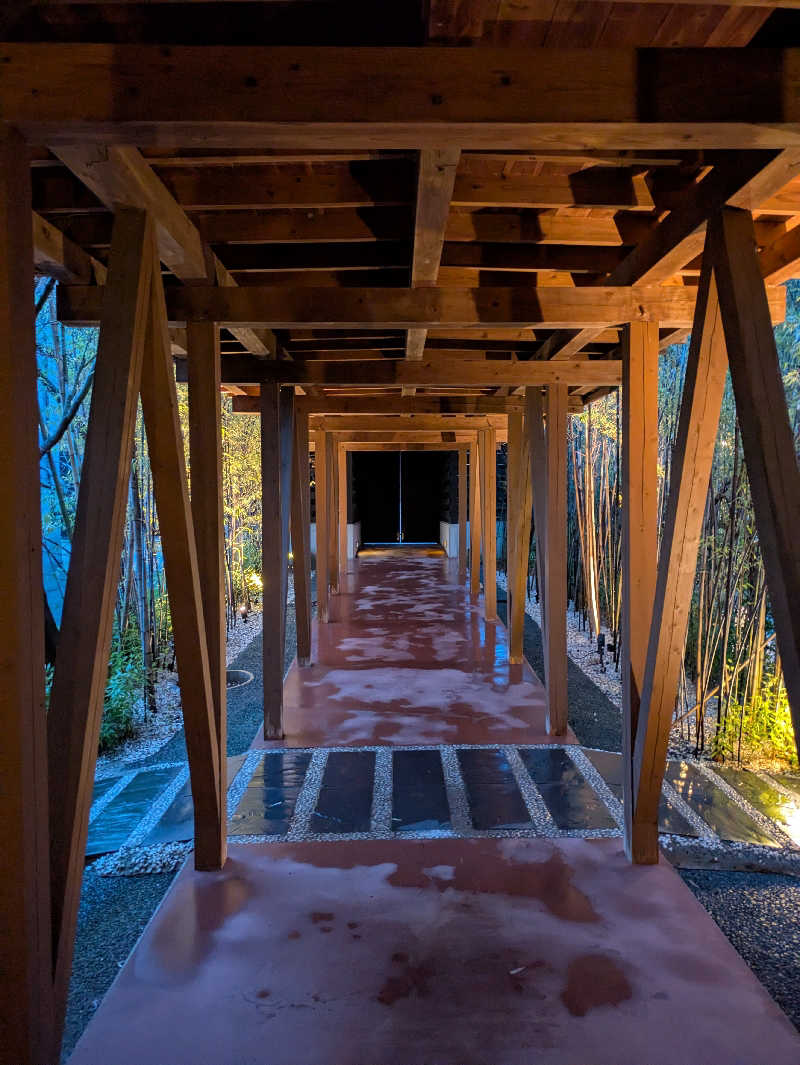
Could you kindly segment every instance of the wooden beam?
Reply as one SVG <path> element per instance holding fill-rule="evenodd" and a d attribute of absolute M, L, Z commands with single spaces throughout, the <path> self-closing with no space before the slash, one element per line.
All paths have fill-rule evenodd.
<path fill-rule="evenodd" d="M 220 810 L 226 812 L 227 784 L 227 744 L 225 582 L 224 555 L 225 543 L 222 487 L 222 440 L 219 331 L 213 323 L 191 323 L 187 329 L 187 345 L 190 349 L 188 393 L 189 407 L 189 438 L 192 518 L 196 542 L 198 570 L 203 608 L 219 762 L 218 786 Z M 224 859 L 226 846 L 227 816 L 220 816 L 220 852 Z"/>
<path fill-rule="evenodd" d="M 223 380 L 241 384 L 270 379 L 296 385 L 389 387 L 406 385 L 423 386 L 496 387 L 502 385 L 518 386 L 557 383 L 573 386 L 619 385 L 621 378 L 621 363 L 617 360 L 575 360 L 550 362 L 441 359 L 418 361 L 349 361 L 338 363 L 303 362 L 299 360 L 271 363 L 246 357 L 240 358 L 230 356 L 223 359 Z"/>
<path fill-rule="evenodd" d="M 459 583 L 462 587 L 466 579 L 467 565 L 467 532 L 468 510 L 467 450 L 461 450 L 458 455 L 458 519 L 459 535 L 458 558 L 458 575 Z"/>
<path fill-rule="evenodd" d="M 800 476 L 775 339 L 766 305 L 765 291 L 757 259 L 755 234 L 750 213 L 728 208 L 709 223 L 708 243 L 718 287 L 719 302 L 759 541 L 798 752 L 800 745 L 800 552 L 798 542 L 800 523 Z"/>
<path fill-rule="evenodd" d="M 548 731 L 551 735 L 562 736 L 567 733 L 568 724 L 566 617 L 567 603 L 567 571 L 566 562 L 567 480 L 567 388 L 563 385 L 551 385 L 545 391 L 545 456 L 547 475 L 546 490 L 546 532 L 543 571 L 545 592 L 544 605 L 546 616 L 545 668 L 547 693 L 547 719 Z"/>
<path fill-rule="evenodd" d="M 60 230 L 34 211 L 32 217 L 33 241 L 33 261 L 36 272 L 69 283 L 96 284 L 104 284 L 107 276 L 107 268 L 63 234 Z"/>
<path fill-rule="evenodd" d="M 630 854 L 633 835 L 633 757 L 646 664 L 648 639 L 654 604 L 658 553 L 658 376 L 659 332 L 656 323 L 633 323 L 625 329 L 623 344 L 622 427 L 622 482 L 623 504 L 622 553 L 622 751 L 625 782 L 623 789 L 626 845 Z"/>
<path fill-rule="evenodd" d="M 121 202 L 147 210 L 156 222 L 160 258 L 179 279 L 190 282 L 213 279 L 218 285 L 231 286 L 236 284 L 223 266 L 203 242 L 202 238 L 182 207 L 172 196 L 147 163 L 137 148 L 132 146 L 95 146 L 82 144 L 58 148 L 55 153 L 75 175 L 113 212 Z M 256 354 L 278 353 L 273 337 L 268 335 L 258 336 L 249 328 L 233 329 L 234 334 L 248 350 Z"/>
<path fill-rule="evenodd" d="M 544 244 L 540 243 L 511 244 L 503 243 L 446 243 L 443 248 L 442 265 L 448 267 L 515 272 L 540 272 L 565 271 L 577 273 L 607 274 L 619 264 L 624 254 L 619 247 Z"/>
<path fill-rule="evenodd" d="M 633 823 L 628 855 L 637 863 L 658 862 L 658 812 L 670 730 L 677 692 L 697 563 L 697 554 L 727 370 L 726 353 L 716 288 L 709 263 L 705 263 L 698 294 L 697 315 L 689 351 L 677 438 L 673 453 L 670 486 L 658 563 L 656 591 L 634 748 L 633 771 Z"/>
<path fill-rule="evenodd" d="M 58 648 L 48 713 L 50 836 L 50 866 L 55 976 L 56 1041 L 60 1041 L 67 1001 L 95 767 L 106 684 L 128 496 L 128 483 L 148 317 L 152 269 L 150 224 L 143 211 L 123 207 L 117 214 L 94 375 L 92 396 Z"/>
<path fill-rule="evenodd" d="M 297 658 L 299 666 L 308 666 L 311 660 L 311 613 L 310 490 L 309 448 L 309 415 L 295 405 L 294 450 L 292 464 L 291 532 L 297 641 Z"/>
<path fill-rule="evenodd" d="M 328 511 L 330 506 L 328 486 L 326 433 L 322 431 L 314 432 L 315 468 L 316 538 L 316 572 L 317 612 L 319 621 L 325 623 L 329 621 L 328 547 Z"/>
<path fill-rule="evenodd" d="M 601 328 L 591 327 L 579 331 L 567 330 L 561 330 L 555 333 L 544 342 L 536 353 L 535 358 L 541 360 L 561 360 L 573 358 L 588 344 L 595 340 L 605 331 Z"/>
<path fill-rule="evenodd" d="M 479 446 L 481 450 L 481 498 L 483 509 L 483 520 L 482 524 L 483 538 L 484 611 L 486 621 L 493 621 L 497 619 L 496 594 L 496 442 L 494 430 L 490 428 L 479 432 Z"/>
<path fill-rule="evenodd" d="M 508 598 L 507 611 L 509 638 L 509 661 L 515 664 L 522 663 L 524 655 L 523 646 L 532 507 L 530 468 L 529 438 L 524 426 L 524 418 L 522 414 L 509 415 L 508 426 L 507 514 L 508 541 L 507 562 L 508 574 Z"/>
<path fill-rule="evenodd" d="M 283 738 L 283 695 L 286 601 L 287 603 L 291 464 L 294 432 L 293 415 L 293 393 L 275 384 L 262 386 L 261 393 L 262 544 L 264 733 L 266 740 Z"/>
<path fill-rule="evenodd" d="M 477 326 L 580 329 L 595 326 L 613 326 L 625 321 L 656 320 L 664 327 L 688 327 L 692 323 L 696 293 L 691 287 L 663 285 L 566 287 L 495 287 L 355 288 L 254 286 L 231 288 L 198 286 L 172 287 L 168 293 L 170 321 L 178 326 L 189 320 L 215 321 L 228 327 L 240 325 L 290 329 L 296 326 L 337 329 L 473 328 Z M 98 321 L 103 288 L 65 285 L 59 292 L 59 317 L 68 324 L 92 324 Z M 768 291 L 774 321 L 782 321 L 785 308 L 785 291 L 779 286 Z"/>
<path fill-rule="evenodd" d="M 4 503 L 0 519 L 0 626 L 4 635 L 0 652 L 0 704 L 2 801 L 0 805 L 0 909 L 3 915 L 3 934 L 0 938 L 0 1061 L 5 1065 L 40 1065 L 60 1057 L 54 1038 L 49 860 L 48 798 L 41 514 L 40 508 L 37 376 L 33 297 L 30 167 L 26 145 L 12 129 L 0 132 L 0 447 L 3 459 L 0 475 Z"/>
<path fill-rule="evenodd" d="M 480 495 L 481 491 L 481 477 L 480 470 L 481 462 L 480 449 L 477 439 L 470 445 L 469 454 L 469 511 L 470 533 L 470 595 L 477 600 L 480 593 L 480 573 L 481 513 Z"/>
<path fill-rule="evenodd" d="M 389 415 L 412 414 L 416 415 L 435 414 L 491 414 L 509 412 L 522 409 L 522 400 L 516 397 L 502 398 L 491 396 L 434 396 L 420 395 L 405 399 L 398 394 L 392 397 L 388 395 L 297 397 L 297 407 L 310 415 L 328 416 L 333 415 Z M 249 413 L 255 396 L 238 396 L 233 398 L 233 413 Z"/>
<path fill-rule="evenodd" d="M 0 113 L 36 144 L 59 145 L 110 141 L 143 145 L 216 147 L 334 148 L 344 142 L 355 149 L 416 149 L 457 145 L 464 149 L 531 149 L 531 144 L 569 149 L 677 148 L 784 147 L 800 142 L 800 98 L 795 90 L 798 62 L 795 50 L 760 49 L 747 52 L 745 79 L 738 49 L 599 49 L 397 47 L 381 48 L 161 47 L 155 44 L 4 44 L 0 56 L 5 74 L 0 90 Z"/>
<path fill-rule="evenodd" d="M 477 430 L 491 426 L 505 428 L 506 416 L 501 414 L 491 415 L 343 415 L 313 415 L 310 419 L 310 428 L 336 432 L 346 431 L 355 432 L 375 432 L 465 430 Z"/>

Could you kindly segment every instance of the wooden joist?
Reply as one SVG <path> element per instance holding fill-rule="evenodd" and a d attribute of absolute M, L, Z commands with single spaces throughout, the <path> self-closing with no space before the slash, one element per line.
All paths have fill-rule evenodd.
<path fill-rule="evenodd" d="M 302 211 L 272 209 L 268 211 L 228 210 L 211 210 L 193 213 L 192 220 L 205 240 L 212 244 L 245 242 L 250 244 L 351 242 L 366 243 L 378 241 L 406 241 L 412 230 L 412 213 L 410 207 L 373 207 L 349 208 L 337 206 L 328 210 Z"/>
<path fill-rule="evenodd" d="M 68 145 L 107 142 L 191 146 L 302 148 L 395 148 L 530 149 L 531 143 L 569 148 L 681 148 L 778 147 L 800 143 L 800 96 L 796 90 L 800 61 L 795 50 L 748 50 L 745 75 L 736 49 L 622 49 L 382 48 L 161 47 L 157 45 L 29 44 L 3 44 L 0 55 L 5 75 L 0 88 L 0 114 L 36 144 Z"/>
<path fill-rule="evenodd" d="M 632 175 L 629 170 L 598 167 L 567 174 L 542 173 L 536 176 L 497 176 L 481 178 L 466 173 L 458 174 L 453 191 L 453 205 L 457 207 L 492 207 L 498 205 L 506 207 L 551 209 L 569 207 L 587 207 L 614 210 L 651 211 L 654 205 L 643 174 Z"/>
<path fill-rule="evenodd" d="M 356 415 L 374 416 L 381 415 L 397 416 L 406 415 L 488 415 L 522 410 L 522 400 L 517 397 L 471 396 L 436 396 L 418 395 L 408 398 L 397 395 L 371 395 L 355 396 L 343 395 L 309 396 L 297 397 L 297 409 L 311 415 L 325 416 Z M 233 396 L 232 405 L 234 413 L 254 413 L 258 405 L 258 396 Z"/>
<path fill-rule="evenodd" d="M 246 326 L 290 329 L 296 326 L 338 329 L 474 328 L 478 326 L 581 329 L 593 326 L 613 326 L 621 322 L 644 320 L 657 321 L 664 327 L 689 327 L 693 318 L 696 292 L 687 287 L 652 285 L 637 287 L 626 286 L 556 287 L 492 287 L 356 288 L 255 286 L 228 288 L 200 286 L 172 287 L 167 294 L 170 322 L 179 326 L 189 320 L 215 321 L 227 327 Z M 98 287 L 63 286 L 59 293 L 59 318 L 67 324 L 93 324 L 99 320 L 103 289 Z M 785 291 L 778 285 L 768 291 L 773 320 L 782 321 L 785 309 Z"/>
<path fill-rule="evenodd" d="M 624 243 L 613 218 L 577 217 L 567 214 L 507 210 L 488 213 L 466 210 L 453 210 L 450 214 L 445 233 L 446 243 L 469 242 L 501 243 L 511 250 L 515 245 L 536 244 L 547 245 L 552 244 L 576 246 L 586 245 L 615 247 Z"/>
<path fill-rule="evenodd" d="M 0 515 L 0 628 L 4 634 L 0 650 L 0 730 L 0 775 L 2 794 L 0 805 L 0 911 L 4 917 L 0 944 L 0 1060 L 5 1065 L 38 1065 L 58 1059 L 54 1038 L 49 859 L 48 793 L 40 491 L 37 378 L 33 301 L 33 260 L 30 218 L 31 204 L 29 160 L 25 145 L 16 133 L 7 129 L 0 133 L 0 420 L 0 481 L 4 503 Z"/>

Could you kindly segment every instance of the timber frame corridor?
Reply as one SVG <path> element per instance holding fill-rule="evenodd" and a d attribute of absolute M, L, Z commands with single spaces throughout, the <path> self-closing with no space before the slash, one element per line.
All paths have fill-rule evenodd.
<path fill-rule="evenodd" d="M 130 1060 L 143 1065 L 165 1051 L 171 1001 L 189 1026 L 198 1007 L 225 1052 L 225 1028 L 237 1023 L 214 998 L 219 979 L 237 972 L 235 952 L 203 923 L 207 911 L 251 929 L 270 907 L 276 919 L 261 939 L 238 938 L 248 980 L 261 950 L 285 964 L 287 1002 L 318 995 L 286 953 L 302 911 L 326 913 L 331 893 L 352 892 L 356 925 L 376 919 L 375 943 L 391 959 L 405 933 L 425 939 L 424 911 L 455 923 L 436 940 L 452 988 L 460 966 L 481 965 L 462 944 L 499 935 L 504 972 L 530 965 L 541 931 L 574 947 L 576 971 L 548 954 L 543 1028 L 507 996 L 495 1019 L 498 1061 L 530 1060 L 507 1039 L 518 1022 L 554 1064 L 614 1042 L 614 1014 L 583 1009 L 587 981 L 616 987 L 625 1035 L 614 1065 L 646 1057 L 643 972 L 651 947 L 659 960 L 658 992 L 685 1006 L 696 994 L 676 970 L 701 961 L 668 941 L 684 917 L 711 952 L 707 1026 L 696 1033 L 720 1048 L 719 1065 L 737 1060 L 737 1023 L 753 1048 L 768 1047 L 771 1065 L 797 1061 L 797 1039 L 658 857 L 659 808 L 723 390 L 730 371 L 773 618 L 797 738 L 800 734 L 800 480 L 773 330 L 785 318 L 785 281 L 800 271 L 800 49 L 749 49 L 755 8 L 725 8 L 713 32 L 673 50 L 640 26 L 631 47 L 528 47 L 501 18 L 459 16 L 434 3 L 419 41 L 388 19 L 403 41 L 374 45 L 374 13 L 364 45 L 306 43 L 298 12 L 281 13 L 288 44 L 263 46 L 240 10 L 228 16 L 246 42 L 231 43 L 210 9 L 269 5 L 123 3 L 112 20 L 105 5 L 19 3 L 0 15 L 0 601 L 0 777 L 0 901 L 7 930 L 0 952 L 0 1062 L 51 1065 L 59 1060 L 79 905 L 138 404 L 145 418 L 177 659 L 194 809 L 194 854 L 141 947 L 142 965 L 174 952 L 170 995 Z M 445 858 L 429 842 L 340 841 L 322 860 L 316 843 L 284 844 L 280 859 L 239 845 L 228 856 L 222 469 L 220 391 L 232 396 L 232 411 L 261 420 L 264 747 L 390 744 L 418 726 L 422 745 L 441 743 L 458 701 L 427 692 L 420 726 L 364 706 L 361 722 L 337 711 L 340 696 L 303 678 L 336 671 L 337 623 L 371 611 L 367 561 L 347 571 L 346 452 L 427 448 L 459 452 L 459 551 L 443 594 L 453 602 L 452 634 L 464 625 L 463 662 L 486 668 L 480 634 L 496 624 L 496 446 L 508 442 L 508 664 L 524 704 L 466 711 L 463 743 L 568 745 L 566 625 L 567 419 L 613 389 L 622 390 L 623 846 L 612 840 L 448 840 Z M 89 422 L 57 657 L 46 706 L 34 283 L 35 273 L 56 277 L 59 321 L 100 327 Z M 418 1053 L 436 1056 L 436 1020 L 449 1065 L 486 1036 L 485 998 L 466 992 L 454 1014 L 442 984 L 419 1015 L 402 1011 L 427 994 L 437 963 L 400 959 L 401 976 L 372 960 L 361 971 L 372 992 L 363 1022 L 341 1001 L 306 1034 L 281 1014 L 275 1044 L 287 1062 L 301 1032 L 305 1065 L 362 1061 L 338 1042 L 355 1023 L 367 1055 L 390 1065 L 407 1033 Z M 660 545 L 657 466 L 659 350 L 692 334 Z M 147 1015 L 155 996 L 138 982 L 132 962 L 102 1009 L 83 1061 L 97 1061 L 106 1033 Z M 543 605 L 544 687 L 523 662 L 525 586 L 532 529 Z M 284 686 L 283 665 L 290 546 L 297 616 L 298 658 Z M 408 651 L 438 685 L 437 628 L 425 664 L 421 633 L 408 633 Z M 317 636 L 312 640 L 311 451 L 315 467 Z M 177 382 L 188 383 L 190 491 L 179 420 Z M 452 868 L 453 892 L 475 893 L 475 924 L 455 908 L 439 866 Z M 691 1039 L 659 998 L 657 1038 Z M 179 6 L 206 43 L 191 45 L 171 30 Z M 184 957 L 169 922 L 194 934 L 192 912 L 204 930 Z M 603 927 L 600 969 L 587 965 L 593 920 Z M 206 1050 L 177 1042 L 175 1059 L 199 1065 Z M 368 887 L 401 917 L 377 920 Z M 510 937 L 518 919 L 527 953 L 521 963 Z M 396 1040 L 381 995 L 399 1003 Z M 606 964 L 617 948 L 634 978 Z M 326 952 L 321 967 L 334 980 L 337 952 Z M 374 632 L 375 663 L 391 647 Z M 466 1044 L 451 1034 L 469 1016 Z M 348 870 L 365 867 L 365 887 Z"/>

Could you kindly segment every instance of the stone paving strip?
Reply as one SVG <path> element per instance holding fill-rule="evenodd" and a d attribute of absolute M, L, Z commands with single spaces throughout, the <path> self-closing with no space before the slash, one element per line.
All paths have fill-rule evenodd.
<path fill-rule="evenodd" d="M 228 827 L 229 843 L 316 840 L 463 838 L 500 838 L 534 836 L 595 838 L 620 835 L 623 822 L 620 754 L 572 745 L 461 745 L 253 750 L 229 760 Z M 800 872 L 800 793 L 764 774 L 672 761 L 668 764 L 660 812 L 661 842 L 668 854 L 707 852 L 709 862 L 732 857 L 750 869 L 762 865 Z M 92 808 L 87 856 L 105 855 L 98 868 L 107 875 L 173 867 L 189 852 L 193 826 L 190 781 L 185 763 L 155 765 L 98 782 Z"/>

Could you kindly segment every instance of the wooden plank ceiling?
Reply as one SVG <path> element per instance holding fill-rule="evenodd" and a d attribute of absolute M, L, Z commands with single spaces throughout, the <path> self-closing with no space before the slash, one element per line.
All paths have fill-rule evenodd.
<path fill-rule="evenodd" d="M 726 201 L 755 211 L 763 276 L 775 285 L 800 272 L 800 151 L 483 151 L 429 152 L 349 149 L 345 143 L 335 150 L 298 151 L 131 147 L 104 154 L 96 149 L 39 146 L 32 169 L 37 268 L 67 281 L 101 284 L 110 245 L 114 203 L 138 201 L 156 214 L 165 282 L 168 286 L 204 280 L 228 286 L 335 287 L 571 287 L 654 284 L 696 289 L 706 216 Z M 12 3 L 0 18 L 3 38 L 9 42 L 318 45 L 443 45 L 546 48 L 613 47 L 738 47 L 769 39 L 776 18 L 800 39 L 800 11 L 791 0 L 775 5 L 601 2 L 597 0 L 436 0 L 390 4 L 317 2 L 89 2 Z M 458 360 L 617 359 L 620 322 L 580 329 L 510 328 L 382 329 L 222 329 L 222 355 L 338 363 L 424 358 L 426 364 Z M 489 387 L 411 386 L 406 396 L 509 396 L 512 385 Z M 360 395 L 368 386 L 306 386 L 314 397 Z M 589 381 L 571 389 L 576 403 L 604 391 Z M 401 396 L 379 373 L 372 394 Z M 662 328 L 663 345 L 680 338 L 686 331 Z M 185 334 L 173 331 L 177 357 L 185 353 Z M 253 388 L 228 386 L 241 395 Z"/>

